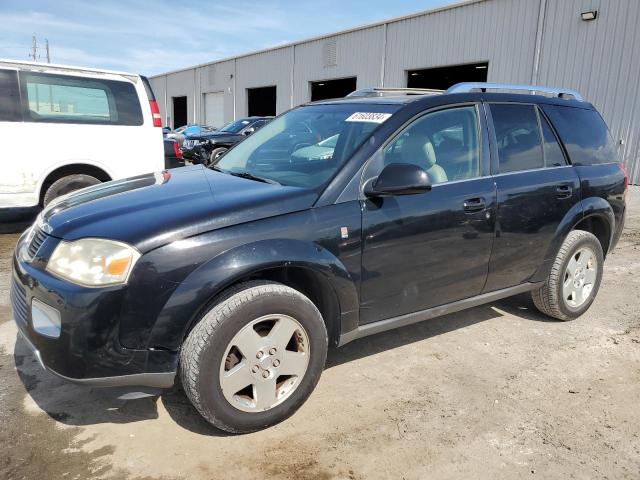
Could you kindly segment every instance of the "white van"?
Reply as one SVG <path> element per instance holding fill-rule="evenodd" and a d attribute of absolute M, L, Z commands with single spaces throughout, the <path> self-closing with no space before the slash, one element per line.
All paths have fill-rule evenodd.
<path fill-rule="evenodd" d="M 164 169 L 164 153 L 161 118 L 158 107 L 147 79 L 136 74 L 58 65 L 0 59 L 0 134 L 3 141 L 0 168 L 0 209 L 45 205 L 55 198 L 74 190 L 103 182 Z"/>

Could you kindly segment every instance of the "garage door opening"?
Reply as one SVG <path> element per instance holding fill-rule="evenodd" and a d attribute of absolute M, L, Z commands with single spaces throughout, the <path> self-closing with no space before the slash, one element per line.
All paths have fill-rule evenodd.
<path fill-rule="evenodd" d="M 336 98 L 341 98 L 356 90 L 357 77 L 349 77 L 349 78 L 312 82 L 311 83 L 311 99 L 312 101 Z"/>
<path fill-rule="evenodd" d="M 224 92 L 215 92 L 213 93 L 204 93 L 204 123 L 206 125 L 218 128 L 224 124 Z"/>
<path fill-rule="evenodd" d="M 247 89 L 248 109 L 248 116 L 276 116 L 276 86 L 270 86 L 268 87 L 264 87 Z"/>
<path fill-rule="evenodd" d="M 486 82 L 488 77 L 488 62 L 483 63 L 469 64 L 407 71 L 407 88 L 425 88 L 445 90 L 454 85 L 461 82 Z"/>
<path fill-rule="evenodd" d="M 187 96 L 182 96 L 180 97 L 172 97 L 173 109 L 173 129 L 178 128 L 187 124 Z"/>

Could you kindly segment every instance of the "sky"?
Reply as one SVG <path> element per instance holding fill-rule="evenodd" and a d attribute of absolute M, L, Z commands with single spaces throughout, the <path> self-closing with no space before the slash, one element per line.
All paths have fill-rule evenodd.
<path fill-rule="evenodd" d="M 46 61 L 45 39 L 49 39 L 51 62 L 55 63 L 112 69 L 152 75 L 286 43 L 457 2 L 453 0 L 310 0 L 239 0 L 223 2 L 198 0 L 180 1 L 150 0 L 0 0 L 0 58 L 29 60 L 33 35 L 37 36 L 39 61 Z"/>

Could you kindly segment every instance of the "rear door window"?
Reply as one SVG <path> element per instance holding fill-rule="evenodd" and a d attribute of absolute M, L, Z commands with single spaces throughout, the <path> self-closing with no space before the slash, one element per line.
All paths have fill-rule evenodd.
<path fill-rule="evenodd" d="M 489 104 L 495 132 L 499 161 L 499 173 L 505 173 L 544 168 L 544 157 L 536 110 L 534 105 L 514 104 Z"/>
<path fill-rule="evenodd" d="M 549 117 L 560 137 L 574 165 L 589 165 L 618 162 L 617 149 L 604 121 L 596 110 L 552 105 L 543 105 L 543 110 Z"/>
<path fill-rule="evenodd" d="M 563 151 L 551 127 L 543 114 L 540 113 L 540 122 L 542 130 L 544 146 L 545 165 L 548 167 L 555 167 L 562 166 L 567 164 Z"/>
<path fill-rule="evenodd" d="M 25 120 L 35 122 L 116 125 L 143 125 L 143 116 L 135 87 L 129 82 L 27 72 L 22 72 L 20 76 L 22 85 Z"/>
<path fill-rule="evenodd" d="M 21 120 L 20 101 L 17 72 L 13 70 L 6 70 L 0 69 L 0 121 L 16 122 Z"/>

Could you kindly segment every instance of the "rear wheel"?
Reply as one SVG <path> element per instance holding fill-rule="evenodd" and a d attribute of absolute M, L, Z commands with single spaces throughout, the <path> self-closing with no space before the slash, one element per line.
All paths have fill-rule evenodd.
<path fill-rule="evenodd" d="M 190 333 L 181 350 L 181 376 L 185 392 L 201 415 L 213 425 L 228 432 L 243 433 L 258 430 L 275 424 L 291 416 L 306 400 L 319 380 L 326 359 L 327 347 L 327 332 L 321 315 L 313 303 L 298 291 L 284 285 L 272 282 L 249 282 L 232 289 L 213 307 L 204 316 Z"/>
<path fill-rule="evenodd" d="M 51 201 L 58 197 L 74 191 L 101 183 L 101 181 L 93 176 L 82 174 L 74 174 L 59 179 L 49 186 L 43 198 L 43 206 L 47 206 Z"/>
<path fill-rule="evenodd" d="M 549 316 L 562 320 L 570 320 L 578 317 L 588 310 L 594 300 L 599 288 L 602 276 L 604 259 L 603 251 L 600 243 L 594 235 L 586 231 L 574 230 L 567 237 L 563 243 L 557 255 L 548 278 L 543 286 L 538 290 L 532 292 L 532 298 L 537 309 Z"/>

